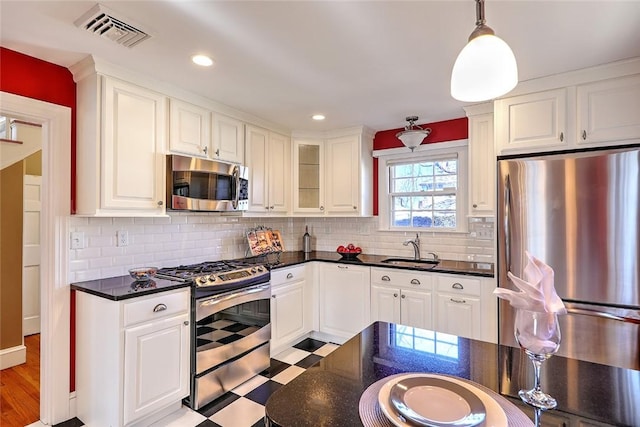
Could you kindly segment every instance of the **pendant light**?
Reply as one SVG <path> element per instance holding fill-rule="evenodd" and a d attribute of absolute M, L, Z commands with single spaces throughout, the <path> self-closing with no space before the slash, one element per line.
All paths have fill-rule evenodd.
<path fill-rule="evenodd" d="M 469 37 L 469 41 L 459 54 L 453 68 L 451 80 L 451 94 L 453 98 L 466 102 L 479 102 L 497 98 L 511 91 L 516 85 L 518 81 L 517 66 L 513 52 L 503 40 L 496 36 L 493 30 L 485 24 L 484 7 L 484 0 L 476 0 L 476 27 Z"/>
<path fill-rule="evenodd" d="M 400 132 L 396 134 L 396 137 L 407 147 L 414 151 L 415 148 L 420 145 L 423 141 L 431 132 L 431 128 L 423 128 L 419 125 L 415 125 L 415 121 L 418 121 L 418 116 L 409 116 L 405 118 L 409 123 L 405 126 L 405 130 Z"/>

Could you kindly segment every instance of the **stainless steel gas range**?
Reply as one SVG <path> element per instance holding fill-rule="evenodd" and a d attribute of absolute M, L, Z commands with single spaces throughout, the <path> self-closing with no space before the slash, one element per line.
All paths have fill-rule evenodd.
<path fill-rule="evenodd" d="M 193 281 L 192 300 L 192 315 L 191 390 L 188 403 L 191 408 L 198 409 L 269 367 L 270 363 L 270 348 L 269 341 L 271 336 L 270 313 L 270 271 L 266 266 L 241 260 L 207 262 L 191 265 L 160 269 L 157 274 L 160 277 Z"/>

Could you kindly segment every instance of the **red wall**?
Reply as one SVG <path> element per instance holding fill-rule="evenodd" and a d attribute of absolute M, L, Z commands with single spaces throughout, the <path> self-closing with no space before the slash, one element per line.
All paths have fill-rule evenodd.
<path fill-rule="evenodd" d="M 66 68 L 4 48 L 0 46 L 0 91 L 6 92 L 55 104 L 70 107 L 71 113 L 71 211 L 75 213 L 75 153 L 76 131 L 76 86 L 70 71 Z M 71 391 L 75 390 L 75 342 L 74 338 L 75 324 L 74 294 L 71 298 L 71 350 L 70 386 Z"/>
<path fill-rule="evenodd" d="M 422 145 L 464 139 L 468 139 L 468 119 L 465 117 L 444 121 L 425 124 L 420 125 L 425 128 L 430 128 L 431 132 L 426 141 Z M 401 141 L 397 139 L 395 135 L 404 128 L 380 131 L 375 134 L 373 144 L 374 150 L 379 150 L 393 148 L 404 147 Z M 373 162 L 373 204 L 373 214 L 378 216 L 378 159 L 374 157 Z"/>

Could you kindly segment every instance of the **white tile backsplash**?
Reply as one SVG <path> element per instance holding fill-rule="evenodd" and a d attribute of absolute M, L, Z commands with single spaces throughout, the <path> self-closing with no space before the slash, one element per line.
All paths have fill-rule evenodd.
<path fill-rule="evenodd" d="M 167 217 L 149 218 L 100 218 L 72 217 L 70 232 L 81 231 L 85 233 L 87 247 L 70 251 L 70 281 L 75 282 L 122 275 L 126 275 L 129 268 L 149 265 L 165 267 L 215 260 L 245 257 L 248 246 L 245 237 L 246 230 L 258 226 L 270 227 L 281 231 L 286 251 L 297 251 L 302 249 L 302 237 L 306 224 L 312 237 L 312 249 L 324 251 L 333 251 L 341 244 L 352 243 L 361 247 L 365 253 L 394 256 L 413 256 L 412 246 L 403 246 L 402 242 L 415 237 L 415 232 L 378 231 L 378 218 L 248 218 L 189 213 L 176 213 Z M 421 253 L 434 252 L 444 259 L 470 260 L 494 262 L 494 218 L 469 218 L 469 233 L 450 233 L 420 232 Z M 116 247 L 116 230 L 126 230 L 129 235 L 129 246 Z"/>

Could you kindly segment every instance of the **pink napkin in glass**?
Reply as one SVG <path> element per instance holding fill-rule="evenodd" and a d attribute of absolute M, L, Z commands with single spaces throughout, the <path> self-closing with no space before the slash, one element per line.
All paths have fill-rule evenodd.
<path fill-rule="evenodd" d="M 528 261 L 523 273 L 523 278 L 518 278 L 510 272 L 506 274 L 519 290 L 518 291 L 502 288 L 496 288 L 493 293 L 498 297 L 509 301 L 514 308 L 542 313 L 535 322 L 533 317 L 525 316 L 515 317 L 519 323 L 515 325 L 520 332 L 519 340 L 522 346 L 536 353 L 545 353 L 557 346 L 544 338 L 550 338 L 555 328 L 556 317 L 552 315 L 545 316 L 544 313 L 566 314 L 566 309 L 562 301 L 556 292 L 554 285 L 554 270 L 542 261 L 525 251 Z"/>

